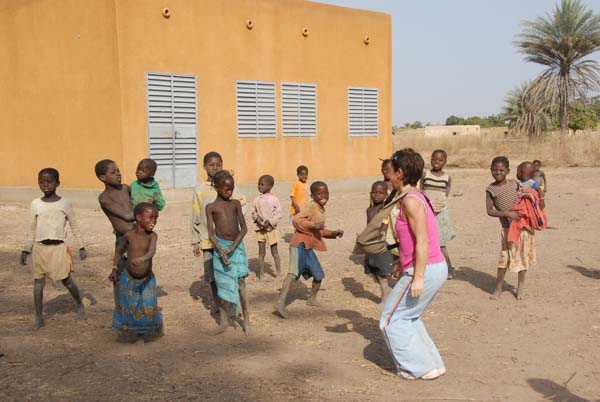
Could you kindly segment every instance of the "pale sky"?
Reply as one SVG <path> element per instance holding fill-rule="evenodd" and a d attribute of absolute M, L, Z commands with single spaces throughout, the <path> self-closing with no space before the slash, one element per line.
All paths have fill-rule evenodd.
<path fill-rule="evenodd" d="M 532 20 L 551 11 L 558 0 L 312 0 L 324 3 L 384 12 L 392 15 L 393 67 L 393 108 L 392 119 L 394 126 L 418 120 L 423 123 L 444 124 L 447 117 L 453 114 L 461 117 L 482 116 L 499 113 L 508 92 L 523 81 L 534 78 L 542 70 L 541 66 L 525 62 L 512 43 L 522 30 L 520 22 L 524 20 Z M 584 0 L 585 4 L 600 15 L 600 0 Z M 600 51 L 589 58 L 600 62 Z"/>

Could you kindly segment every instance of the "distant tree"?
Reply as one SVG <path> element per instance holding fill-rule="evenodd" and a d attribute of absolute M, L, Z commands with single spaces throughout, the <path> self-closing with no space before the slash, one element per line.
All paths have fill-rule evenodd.
<path fill-rule="evenodd" d="M 590 99 L 590 104 L 596 113 L 597 118 L 600 120 L 600 96 L 595 96 Z"/>
<path fill-rule="evenodd" d="M 553 111 L 552 104 L 548 99 L 545 100 L 534 93 L 535 82 L 529 81 L 524 83 L 509 92 L 504 109 L 504 115 L 509 123 L 509 129 L 514 132 L 527 134 L 531 138 L 536 138 L 540 136 L 542 132 L 551 128 Z"/>
<path fill-rule="evenodd" d="M 491 115 L 486 118 L 488 122 L 489 127 L 502 127 L 506 126 L 507 122 L 506 116 L 505 115 L 500 113 L 500 114 Z"/>
<path fill-rule="evenodd" d="M 465 119 L 458 117 L 454 115 L 450 115 L 446 120 L 446 125 L 464 125 L 465 123 Z"/>
<path fill-rule="evenodd" d="M 410 123 L 410 128 L 416 129 L 419 128 L 423 128 L 423 124 L 419 121 L 416 121 L 411 124 Z"/>
<path fill-rule="evenodd" d="M 473 116 L 466 119 L 464 124 L 469 125 L 478 125 L 482 127 L 487 127 L 488 125 L 486 120 L 478 116 Z"/>
<path fill-rule="evenodd" d="M 569 112 L 570 116 L 570 120 L 569 127 L 574 130 L 594 129 L 598 126 L 599 118 L 593 106 L 589 103 L 582 100 L 577 100 L 572 103 Z"/>
<path fill-rule="evenodd" d="M 600 49 L 600 15 L 595 15 L 579 0 L 562 0 L 559 6 L 558 3 L 553 12 L 532 21 L 523 22 L 524 29 L 515 44 L 525 56 L 525 60 L 546 66 L 546 68 L 537 79 L 530 95 L 543 98 L 542 104 L 548 100 L 558 105 L 558 115 L 561 131 L 566 134 L 569 124 L 569 104 L 578 97 L 585 97 L 587 93 L 600 87 L 600 67 L 596 61 L 582 59 L 586 56 Z"/>
<path fill-rule="evenodd" d="M 411 124 L 407 122 L 407 123 L 404 124 L 404 128 L 410 128 Z"/>

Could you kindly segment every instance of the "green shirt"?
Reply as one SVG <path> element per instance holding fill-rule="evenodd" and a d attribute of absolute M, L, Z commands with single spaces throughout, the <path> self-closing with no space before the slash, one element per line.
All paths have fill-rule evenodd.
<path fill-rule="evenodd" d="M 161 192 L 158 181 L 154 180 L 150 184 L 146 184 L 138 180 L 137 180 L 132 183 L 130 187 L 132 204 L 134 208 L 138 204 L 142 202 L 151 202 L 159 211 L 163 209 L 165 205 L 165 201 Z"/>

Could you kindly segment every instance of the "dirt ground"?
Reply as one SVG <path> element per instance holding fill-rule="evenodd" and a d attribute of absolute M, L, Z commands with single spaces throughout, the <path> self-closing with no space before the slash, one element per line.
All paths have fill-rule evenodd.
<path fill-rule="evenodd" d="M 370 180 L 360 178 L 344 185 L 344 191 L 333 192 L 327 208 L 328 227 L 345 229 L 345 238 L 328 242 L 329 252 L 319 254 L 326 273 L 319 309 L 305 305 L 309 289 L 303 281 L 293 289 L 288 321 L 272 313 L 281 280 L 259 283 L 253 272 L 248 279 L 253 335 L 246 337 L 240 329 L 217 336 L 209 335 L 216 325 L 208 310 L 209 289 L 201 279 L 200 261 L 194 258 L 189 243 L 189 204 L 170 203 L 158 221 L 159 248 L 154 261 L 167 335 L 155 342 L 130 344 L 116 343 L 116 334 L 111 330 L 112 288 L 106 278 L 110 270 L 114 239 L 110 226 L 100 210 L 77 210 L 90 258 L 76 262 L 75 279 L 85 294 L 89 320 L 78 323 L 71 298 L 61 286 L 47 285 L 45 295 L 46 326 L 36 333 L 30 331 L 33 315 L 31 269 L 17 264 L 29 206 L 0 205 L 0 346 L 0 401 L 451 401 L 600 401 L 600 250 L 594 228 L 598 227 L 600 213 L 593 209 L 599 203 L 600 169 L 566 168 L 547 171 L 550 185 L 547 200 L 550 229 L 537 235 L 539 266 L 528 274 L 528 299 L 519 302 L 512 296 L 517 275 L 507 274 L 508 288 L 499 301 L 490 300 L 499 248 L 499 222 L 485 214 L 484 188 L 492 180 L 487 170 L 451 170 L 454 187 L 449 206 L 458 236 L 449 246 L 458 277 L 447 283 L 423 317 L 444 358 L 449 373 L 434 382 L 401 380 L 393 374 L 391 360 L 377 325 L 380 311 L 378 289 L 363 272 L 359 257 L 351 255 L 355 234 L 363 228 Z M 256 270 L 257 245 L 252 233 L 245 238 L 251 270 Z M 289 186 L 279 185 L 274 192 L 284 200 Z M 287 244 L 280 243 L 283 265 L 287 268 Z M 286 221 L 281 228 L 289 241 L 290 226 Z"/>

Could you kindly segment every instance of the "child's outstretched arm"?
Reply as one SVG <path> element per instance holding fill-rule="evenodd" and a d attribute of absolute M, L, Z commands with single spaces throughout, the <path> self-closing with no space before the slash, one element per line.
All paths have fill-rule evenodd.
<path fill-rule="evenodd" d="M 493 200 L 490 193 L 486 191 L 486 210 L 488 215 L 493 217 L 504 218 L 509 218 L 515 220 L 520 220 L 521 216 L 517 212 L 513 211 L 508 211 L 506 212 L 495 210 Z"/>

